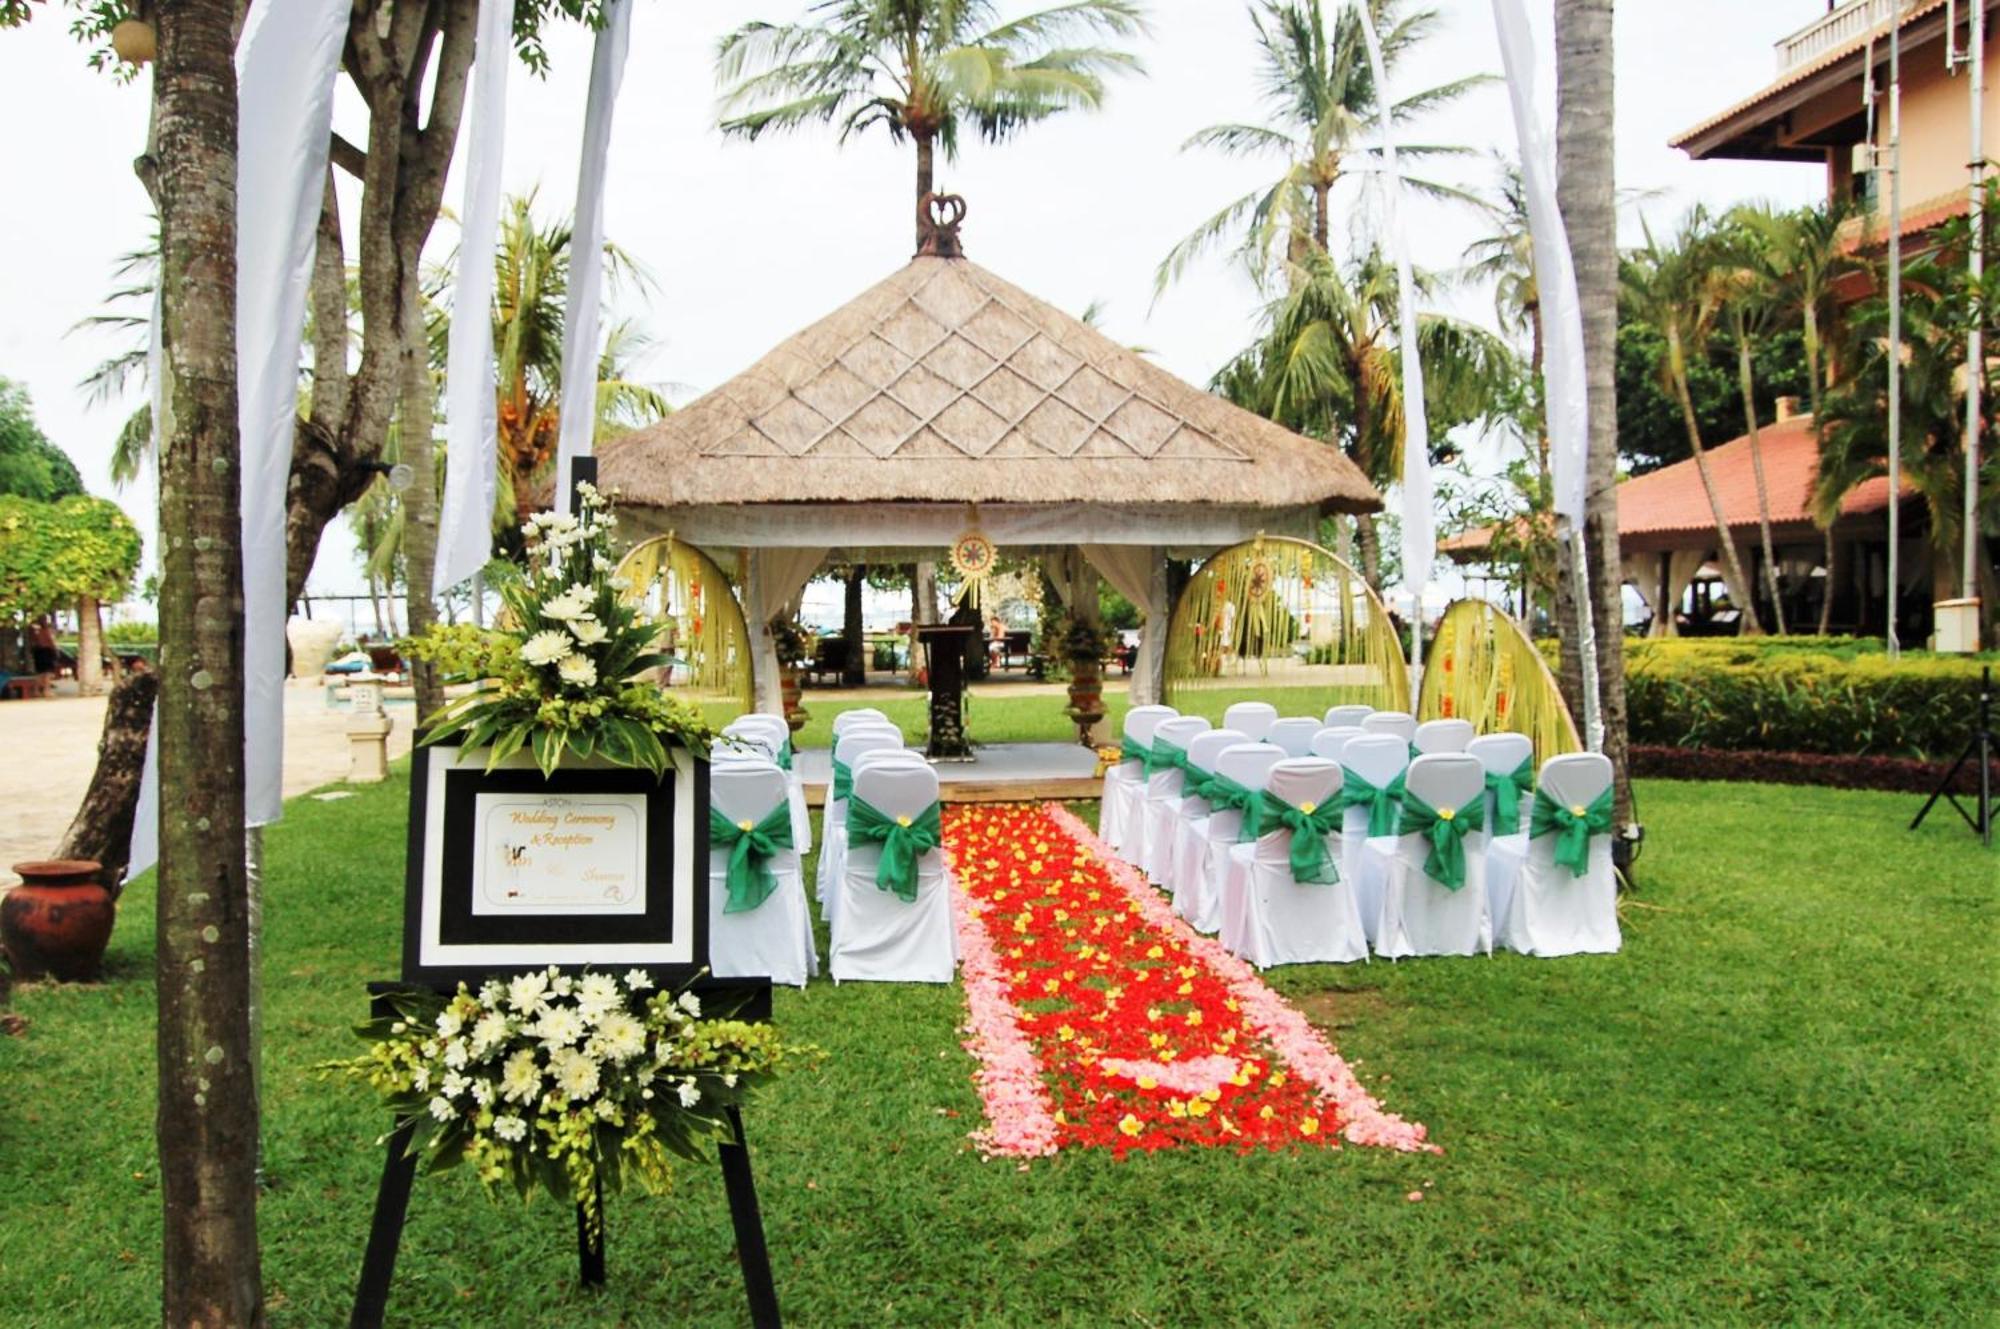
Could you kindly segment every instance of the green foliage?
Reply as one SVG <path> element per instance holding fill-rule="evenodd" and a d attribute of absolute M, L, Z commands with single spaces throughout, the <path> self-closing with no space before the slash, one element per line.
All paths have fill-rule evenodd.
<path fill-rule="evenodd" d="M 119 600 L 128 590 L 141 553 L 141 539 L 133 522 L 113 502 L 76 494 L 50 504 L 10 495 L 0 497 L 0 621 L 37 617 L 88 598 L 109 602 Z"/>
<path fill-rule="evenodd" d="M 70 458 L 44 435 L 35 420 L 30 396 L 20 384 L 0 376 L 0 495 L 14 495 L 48 503 L 85 492 L 78 472 Z"/>
<path fill-rule="evenodd" d="M 1680 408 L 1661 379 L 1659 368 L 1667 353 L 1663 334 L 1643 317 L 1626 310 L 1619 316 L 1616 367 L 1620 458 L 1634 474 L 1645 473 L 1688 458 L 1690 452 Z M 1724 332 L 1708 339 L 1703 354 L 1689 355 L 1689 385 L 1704 443 L 1715 447 L 1745 433 L 1734 339 Z M 1771 423 L 1776 417 L 1776 399 L 1781 396 L 1808 397 L 1809 381 L 1801 333 L 1792 328 L 1758 340 L 1752 359 L 1760 426 Z"/>
<path fill-rule="evenodd" d="M 159 628 L 156 622 L 133 620 L 122 620 L 107 625 L 104 630 L 104 641 L 110 646 L 155 645 L 159 640 Z"/>
<path fill-rule="evenodd" d="M 1877 648 L 1850 645 L 1832 647 L 1815 638 L 1691 639 L 1630 641 L 1626 647 L 1626 680 L 1632 743 L 1664 746 L 1944 759 L 1956 755 L 1971 732 L 1980 664 L 1965 658 L 1907 654 L 1893 661 Z"/>
<path fill-rule="evenodd" d="M 1098 582 L 1098 597 L 1099 617 L 1104 626 L 1114 631 L 1135 630 L 1140 626 L 1141 616 L 1136 606 L 1107 582 L 1101 579 Z"/>

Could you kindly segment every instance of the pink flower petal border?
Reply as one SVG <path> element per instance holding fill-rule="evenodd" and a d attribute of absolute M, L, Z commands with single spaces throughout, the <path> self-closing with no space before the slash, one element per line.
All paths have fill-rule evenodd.
<path fill-rule="evenodd" d="M 1045 810 L 1058 825 L 1104 861 L 1110 879 L 1122 889 L 1149 926 L 1181 936 L 1188 950 L 1222 977 L 1241 1006 L 1246 1019 L 1261 1032 L 1284 1059 L 1292 1073 L 1309 1082 L 1337 1106 L 1346 1140 L 1357 1145 L 1382 1147 L 1405 1152 L 1442 1152 L 1441 1147 L 1428 1141 L 1425 1126 L 1390 1113 L 1360 1084 L 1348 1064 L 1304 1016 L 1263 983 L 1254 969 L 1215 940 L 1196 931 L 1172 909 L 1171 905 L 1082 821 L 1058 803 L 1048 803 Z M 1000 1002 L 1008 1001 L 997 976 L 997 960 L 982 927 L 974 920 L 985 946 L 986 976 Z M 1033 1054 L 1009 1015 L 1009 1029 L 1033 1065 Z M 973 971 L 968 963 L 966 973 L 969 1002 L 973 986 Z M 1049 1118 L 1049 1152 L 1053 1152 L 1053 1119 Z M 1045 1094 L 1039 1099 L 1046 1113 Z"/>
<path fill-rule="evenodd" d="M 984 1107 L 986 1124 L 970 1134 L 981 1156 L 1028 1159 L 1056 1154 L 1058 1131 L 1051 1097 L 1042 1079 L 1040 1062 L 1030 1041 L 1021 1030 L 1003 966 L 982 919 L 980 909 L 957 885 L 953 872 L 952 909 L 959 947 L 960 975 L 969 1009 L 963 1045 L 978 1065 L 973 1078 Z"/>

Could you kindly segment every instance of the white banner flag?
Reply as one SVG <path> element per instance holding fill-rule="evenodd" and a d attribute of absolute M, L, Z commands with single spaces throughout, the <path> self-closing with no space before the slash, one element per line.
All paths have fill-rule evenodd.
<path fill-rule="evenodd" d="M 596 36 L 584 127 L 566 299 L 558 446 L 554 484 L 556 510 L 568 512 L 570 460 L 591 454 L 594 437 L 604 234 L 603 213 L 606 161 L 614 111 L 629 46 L 630 0 L 611 0 L 605 7 L 603 25 Z"/>
<path fill-rule="evenodd" d="M 1549 436 L 1556 516 L 1580 528 L 1584 519 L 1589 418 L 1582 321 L 1572 254 L 1558 202 L 1556 151 L 1537 106 L 1535 37 L 1521 0 L 1492 0 L 1519 144 L 1523 184 L 1530 226 L 1545 351 L 1544 367 L 1546 426 Z"/>
<path fill-rule="evenodd" d="M 1423 591 L 1430 578 L 1435 548 L 1433 493 L 1428 456 L 1428 426 L 1418 342 L 1415 297 L 1407 236 L 1399 221 L 1402 187 L 1390 108 L 1394 105 L 1378 35 L 1366 0 L 1356 2 L 1377 96 L 1385 180 L 1385 219 L 1398 277 L 1399 336 L 1406 426 L 1402 480 L 1402 550 L 1404 579 L 1413 598 L 1412 623 L 1420 630 L 1423 619 Z M 1412 657 L 1413 681 L 1418 664 L 1413 637 Z"/>
<path fill-rule="evenodd" d="M 311 265 L 329 150 L 334 88 L 351 8 L 347 0 L 293 0 L 251 6 L 238 47 L 237 286 L 236 326 L 240 444 L 245 696 L 245 817 L 251 827 L 275 822 L 281 815 L 287 599 L 286 494 L 296 421 L 300 354 Z"/>
<path fill-rule="evenodd" d="M 491 555 L 491 525 L 497 486 L 497 405 L 491 312 L 505 126 L 507 76 L 512 60 L 512 0 L 480 0 L 460 244 L 447 354 L 446 404 L 447 472 L 432 590 L 437 595 L 479 573 Z M 404 440 L 411 465 L 427 464 L 426 440 Z"/>

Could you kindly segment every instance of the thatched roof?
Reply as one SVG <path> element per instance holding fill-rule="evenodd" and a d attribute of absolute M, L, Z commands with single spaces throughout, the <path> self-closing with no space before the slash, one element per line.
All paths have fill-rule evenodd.
<path fill-rule="evenodd" d="M 1336 448 L 1304 438 L 1182 381 L 1079 321 L 962 258 L 918 256 L 906 267 L 776 348 L 750 368 L 663 421 L 600 446 L 600 483 L 616 489 L 627 507 L 859 502 L 1224 504 L 1242 507 L 1368 511 L 1381 506 L 1377 492 Z"/>

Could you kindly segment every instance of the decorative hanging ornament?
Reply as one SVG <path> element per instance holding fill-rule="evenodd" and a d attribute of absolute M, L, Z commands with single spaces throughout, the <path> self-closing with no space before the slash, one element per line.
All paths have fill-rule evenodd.
<path fill-rule="evenodd" d="M 986 584 L 996 566 L 997 552 L 993 542 L 975 527 L 955 538 L 950 551 L 950 563 L 964 582 L 955 602 L 969 603 L 976 609 L 981 608 Z"/>

